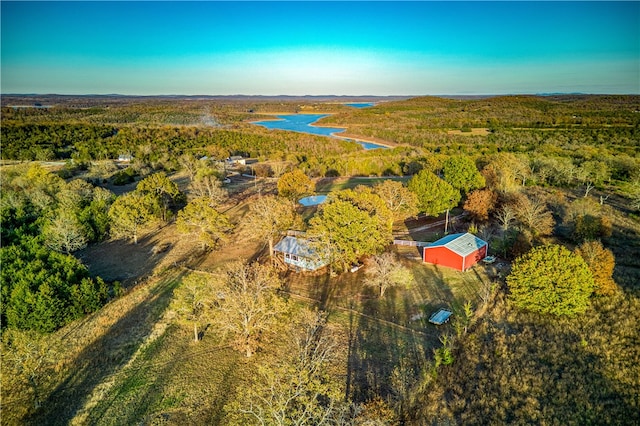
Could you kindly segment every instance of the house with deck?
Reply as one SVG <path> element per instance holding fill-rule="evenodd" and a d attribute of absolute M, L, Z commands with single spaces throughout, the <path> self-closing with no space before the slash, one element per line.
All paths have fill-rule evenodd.
<path fill-rule="evenodd" d="M 328 263 L 320 257 L 307 240 L 303 238 L 294 236 L 286 236 L 274 246 L 274 251 L 277 256 L 282 259 L 287 266 L 297 270 L 314 271 L 327 265 Z"/>

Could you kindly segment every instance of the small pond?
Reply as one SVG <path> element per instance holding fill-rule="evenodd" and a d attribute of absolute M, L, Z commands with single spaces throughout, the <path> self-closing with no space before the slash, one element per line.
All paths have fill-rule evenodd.
<path fill-rule="evenodd" d="M 299 203 L 306 207 L 311 206 L 313 206 L 321 204 L 325 202 L 327 197 L 326 195 L 314 195 L 316 196 L 311 196 L 305 197 L 299 200 Z"/>

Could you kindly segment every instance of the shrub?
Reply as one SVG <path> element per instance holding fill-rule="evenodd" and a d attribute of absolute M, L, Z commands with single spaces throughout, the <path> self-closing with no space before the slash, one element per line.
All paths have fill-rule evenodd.
<path fill-rule="evenodd" d="M 126 168 L 126 169 L 119 171 L 113 175 L 113 185 L 125 185 L 129 183 L 134 182 L 134 178 L 136 174 L 137 174 L 133 168 Z"/>
<path fill-rule="evenodd" d="M 543 313 L 550 313 L 556 315 L 573 315 L 585 312 L 591 294 L 594 288 L 594 281 L 592 273 L 582 257 L 571 252 L 563 246 L 551 244 L 534 248 L 528 253 L 519 258 L 514 262 L 511 273 L 507 278 L 507 283 L 510 293 L 510 299 L 520 308 Z"/>
<path fill-rule="evenodd" d="M 605 249 L 600 241 L 587 241 L 582 244 L 576 249 L 576 253 L 582 257 L 585 261 L 592 273 L 594 280 L 595 287 L 594 292 L 598 295 L 612 295 L 616 290 L 616 284 L 612 277 L 615 266 L 615 258 L 611 250 Z"/>
<path fill-rule="evenodd" d="M 573 228 L 573 233 L 572 235 L 575 241 L 593 240 L 599 238 L 607 238 L 611 236 L 612 232 L 612 227 L 611 220 L 606 217 L 599 217 L 586 214 L 576 217 Z"/>

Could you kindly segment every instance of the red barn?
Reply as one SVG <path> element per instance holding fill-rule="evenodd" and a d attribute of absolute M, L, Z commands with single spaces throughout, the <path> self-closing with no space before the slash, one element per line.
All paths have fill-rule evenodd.
<path fill-rule="evenodd" d="M 460 233 L 446 236 L 424 247 L 423 252 L 423 258 L 424 262 L 450 267 L 461 271 L 465 271 L 482 259 L 487 256 L 488 243 L 469 233 Z"/>

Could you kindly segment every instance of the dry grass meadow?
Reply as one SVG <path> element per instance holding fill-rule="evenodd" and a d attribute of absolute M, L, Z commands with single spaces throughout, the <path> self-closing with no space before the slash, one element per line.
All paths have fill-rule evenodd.
<path fill-rule="evenodd" d="M 637 247 L 640 241 L 639 221 L 621 213 L 615 219 L 615 233 L 606 245 L 614 250 L 618 263 L 615 276 L 622 289 L 616 297 L 596 299 L 587 317 L 558 321 L 517 311 L 505 299 L 501 279 L 506 271 L 495 265 L 477 265 L 465 273 L 422 263 L 417 248 L 394 247 L 401 261 L 411 272 L 414 282 L 405 288 L 392 288 L 380 299 L 363 282 L 367 267 L 331 278 L 327 273 L 297 273 L 282 270 L 285 286 L 280 292 L 292 307 L 304 306 L 326 310 L 340 344 L 331 368 L 332 382 L 354 403 L 365 403 L 379 396 L 397 411 L 407 424 L 508 424 L 555 423 L 564 416 L 576 424 L 597 423 L 600 417 L 622 424 L 634 419 L 627 414 L 638 408 L 640 393 L 638 323 L 640 315 Z M 228 407 L 253 383 L 258 367 L 280 357 L 287 335 L 277 336 L 251 360 L 229 347 L 223 337 L 205 323 L 203 340 L 194 343 L 191 325 L 178 321 L 170 308 L 174 288 L 193 270 L 213 271 L 237 259 L 268 261 L 263 243 L 245 240 L 237 234 L 223 249 L 203 253 L 197 243 L 180 237 L 173 223 L 149 232 L 136 245 L 123 241 L 109 241 L 89 247 L 79 253 L 94 274 L 123 281 L 126 292 L 95 313 L 51 335 L 48 343 L 54 355 L 45 367 L 40 390 L 41 407 L 33 411 L 30 387 L 24 385 L 22 394 L 2 394 L 2 424 L 23 424 L 25 413 L 30 424 L 110 425 L 115 424 L 233 424 Z M 452 346 L 455 363 L 433 371 L 434 350 L 441 348 L 443 335 L 455 336 L 457 331 L 451 323 L 436 327 L 427 321 L 429 314 L 445 306 L 461 317 L 464 303 L 470 302 L 476 312 L 476 324 Z M 273 182 L 240 183 L 224 209 L 233 223 L 240 224 L 255 194 L 273 191 Z M 373 182 L 369 179 L 322 180 L 317 186 L 325 191 Z M 410 237 L 425 241 L 434 240 L 443 233 L 440 228 L 423 230 Z M 493 284 L 500 288 L 496 298 L 486 297 Z M 396 232 L 408 233 L 407 224 L 398 224 Z M 581 414 L 572 416 L 568 408 L 577 405 Z M 618 398 L 622 403 L 606 402 Z"/>

